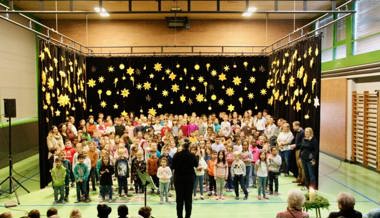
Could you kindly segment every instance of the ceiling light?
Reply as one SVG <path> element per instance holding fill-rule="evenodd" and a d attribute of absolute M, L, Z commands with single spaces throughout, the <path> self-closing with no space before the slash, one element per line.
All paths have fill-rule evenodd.
<path fill-rule="evenodd" d="M 109 17 L 110 15 L 104 7 L 95 7 L 94 10 L 98 13 L 100 13 L 98 14 L 102 17 Z"/>
<path fill-rule="evenodd" d="M 244 17 L 248 17 L 252 16 L 252 12 L 246 11 L 242 13 L 243 18 Z"/>
<path fill-rule="evenodd" d="M 256 12 L 257 8 L 255 7 L 249 7 L 247 10 L 247 11 L 252 13 Z"/>

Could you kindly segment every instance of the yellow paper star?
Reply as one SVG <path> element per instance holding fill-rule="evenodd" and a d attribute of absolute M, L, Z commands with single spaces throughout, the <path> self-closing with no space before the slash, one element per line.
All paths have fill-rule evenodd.
<path fill-rule="evenodd" d="M 145 90 L 149 90 L 151 87 L 151 83 L 149 82 L 145 82 L 143 86 Z"/>
<path fill-rule="evenodd" d="M 122 76 L 122 80 L 125 80 L 127 78 L 124 76 Z"/>
<path fill-rule="evenodd" d="M 175 84 L 173 84 L 171 88 L 172 91 L 174 92 L 178 92 L 179 90 L 179 85 Z"/>
<path fill-rule="evenodd" d="M 111 96 L 112 95 L 112 91 L 108 90 L 107 89 L 106 94 L 107 96 Z"/>
<path fill-rule="evenodd" d="M 294 87 L 295 83 L 295 79 L 292 75 L 289 79 L 289 83 L 288 83 L 290 87 Z"/>
<path fill-rule="evenodd" d="M 214 93 L 211 97 L 211 100 L 215 101 L 217 98 L 217 97 Z"/>
<path fill-rule="evenodd" d="M 114 81 L 115 89 L 116 87 L 118 82 L 118 78 L 115 78 Z"/>
<path fill-rule="evenodd" d="M 230 67 L 227 65 L 224 66 L 224 71 L 227 72 L 230 70 Z"/>
<path fill-rule="evenodd" d="M 154 78 L 154 74 L 152 72 L 149 76 L 150 79 L 153 79 Z"/>
<path fill-rule="evenodd" d="M 176 64 L 176 68 L 180 68 L 180 64 Z"/>
<path fill-rule="evenodd" d="M 234 85 L 239 86 L 241 83 L 241 78 L 237 76 L 235 78 L 234 76 L 232 83 L 233 81 Z"/>
<path fill-rule="evenodd" d="M 114 109 L 118 109 L 119 105 L 118 107 L 118 104 L 114 104 L 113 107 Z"/>
<path fill-rule="evenodd" d="M 250 83 L 255 83 L 256 79 L 255 77 L 251 76 L 249 79 Z"/>
<path fill-rule="evenodd" d="M 61 112 L 57 109 L 55 112 L 55 116 L 58 116 L 56 117 L 60 116 L 60 114 Z"/>
<path fill-rule="evenodd" d="M 243 63 L 244 67 L 247 67 L 248 66 L 248 62 L 246 61 L 244 62 Z"/>
<path fill-rule="evenodd" d="M 157 106 L 160 110 L 163 106 L 161 103 L 158 103 Z"/>
<path fill-rule="evenodd" d="M 127 98 L 128 97 L 130 93 L 129 90 L 124 88 L 125 89 L 121 90 L 121 94 L 123 98 Z"/>
<path fill-rule="evenodd" d="M 105 79 L 103 78 L 105 77 L 101 76 L 98 78 L 99 83 L 103 83 Z"/>
<path fill-rule="evenodd" d="M 175 80 L 176 77 L 176 73 L 175 75 L 172 71 L 172 73 L 170 73 L 169 77 L 172 81 Z"/>
<path fill-rule="evenodd" d="M 196 91 L 196 87 L 194 86 L 192 86 L 191 89 L 192 91 Z"/>
<path fill-rule="evenodd" d="M 227 88 L 226 90 L 226 94 L 229 96 L 235 95 L 234 94 L 234 89 L 230 87 L 231 88 Z"/>
<path fill-rule="evenodd" d="M 301 104 L 298 100 L 296 103 L 296 110 L 297 112 L 301 110 Z"/>
<path fill-rule="evenodd" d="M 114 72 L 114 67 L 113 66 L 109 66 L 108 71 L 110 72 Z"/>
<path fill-rule="evenodd" d="M 121 112 L 121 116 L 125 117 L 126 116 L 129 114 L 124 110 Z"/>
<path fill-rule="evenodd" d="M 61 94 L 58 98 L 58 104 L 62 107 L 64 107 L 69 104 L 70 100 L 70 99 L 67 94 L 63 95 Z"/>
<path fill-rule="evenodd" d="M 124 70 L 125 69 L 125 65 L 124 64 L 120 64 L 119 67 L 120 70 Z"/>
<path fill-rule="evenodd" d="M 140 84 L 141 83 L 137 84 L 137 89 L 140 90 L 142 89 L 142 85 Z"/>
<path fill-rule="evenodd" d="M 225 74 L 223 73 L 222 72 L 219 76 L 219 80 L 223 82 L 224 81 L 227 79 Z"/>
<path fill-rule="evenodd" d="M 267 94 L 267 90 L 266 89 L 262 89 L 260 92 L 262 96 L 263 94 L 263 96 Z"/>
<path fill-rule="evenodd" d="M 217 71 L 216 70 L 212 70 L 211 73 L 212 76 L 216 76 L 217 75 Z"/>
<path fill-rule="evenodd" d="M 198 80 L 201 84 L 204 80 L 204 77 L 203 76 L 199 76 L 201 77 L 198 77 Z"/>
<path fill-rule="evenodd" d="M 211 65 L 210 63 L 207 63 L 206 66 L 207 71 L 209 71 L 209 69 Z"/>
<path fill-rule="evenodd" d="M 235 106 L 231 104 L 229 106 L 228 104 L 228 109 L 227 110 L 231 112 L 233 112 L 235 108 Z"/>
<path fill-rule="evenodd" d="M 127 70 L 127 75 L 128 73 L 131 77 L 134 73 L 134 69 L 131 67 L 130 66 Z"/>
<path fill-rule="evenodd" d="M 165 71 L 166 74 L 170 74 L 171 72 L 171 71 L 168 67 Z"/>
<path fill-rule="evenodd" d="M 54 79 L 50 77 L 49 76 L 47 84 L 49 89 L 52 90 L 54 87 Z"/>
<path fill-rule="evenodd" d="M 108 105 L 107 104 L 105 101 L 102 101 L 100 104 L 101 107 L 104 108 Z"/>
<path fill-rule="evenodd" d="M 162 65 L 160 63 L 156 63 L 154 66 L 154 70 L 158 72 L 160 72 L 162 69 Z"/>
<path fill-rule="evenodd" d="M 157 115 L 156 114 L 156 110 L 154 108 L 150 108 L 148 111 L 149 114 L 153 116 Z"/>
<path fill-rule="evenodd" d="M 249 99 L 253 99 L 254 98 L 254 94 L 253 93 L 249 93 L 248 96 Z"/>
<path fill-rule="evenodd" d="M 199 70 L 200 68 L 199 64 L 196 64 L 194 67 L 195 70 Z"/>
<path fill-rule="evenodd" d="M 204 101 L 204 97 L 202 93 L 201 95 L 200 93 L 196 95 L 196 100 L 199 102 L 203 102 Z"/>
<path fill-rule="evenodd" d="M 222 106 L 224 104 L 224 100 L 223 99 L 219 99 L 218 104 Z"/>
<path fill-rule="evenodd" d="M 316 108 L 321 104 L 319 102 L 319 98 L 317 97 L 315 97 L 314 100 L 314 107 Z"/>
<path fill-rule="evenodd" d="M 189 97 L 188 102 L 188 104 L 191 105 L 193 104 L 192 98 L 191 100 Z"/>
<path fill-rule="evenodd" d="M 163 90 L 162 92 L 162 96 L 167 97 L 168 95 L 168 91 L 167 90 Z"/>
<path fill-rule="evenodd" d="M 182 94 L 180 97 L 180 100 L 183 104 L 186 100 L 186 96 Z"/>

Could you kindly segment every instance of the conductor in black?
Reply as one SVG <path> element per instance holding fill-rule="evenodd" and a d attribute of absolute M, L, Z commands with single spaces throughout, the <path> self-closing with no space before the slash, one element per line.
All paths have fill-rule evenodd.
<path fill-rule="evenodd" d="M 176 193 L 176 200 L 177 218 L 183 218 L 183 205 L 185 202 L 185 211 L 186 213 L 185 218 L 191 218 L 192 202 L 192 195 L 195 178 L 195 173 L 194 168 L 198 166 L 196 156 L 189 151 L 190 143 L 188 140 L 185 140 L 182 151 L 176 153 L 173 158 L 172 166 L 174 170 L 174 182 Z"/>

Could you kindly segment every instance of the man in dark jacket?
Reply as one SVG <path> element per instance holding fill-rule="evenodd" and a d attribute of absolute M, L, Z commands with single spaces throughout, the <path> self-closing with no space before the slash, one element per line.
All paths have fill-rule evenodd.
<path fill-rule="evenodd" d="M 179 218 L 183 218 L 183 205 L 185 202 L 185 211 L 186 213 L 185 218 L 191 218 L 192 202 L 192 195 L 195 178 L 194 166 L 195 168 L 197 164 L 196 156 L 189 151 L 190 143 L 187 139 L 182 146 L 183 146 L 183 150 L 175 154 L 173 158 L 172 165 L 174 172 L 174 183 L 176 192 L 177 216 Z"/>
<path fill-rule="evenodd" d="M 296 164 L 297 168 L 297 173 L 294 175 L 298 178 L 294 181 L 292 182 L 297 183 L 302 186 L 304 185 L 304 170 L 302 166 L 302 161 L 300 157 L 300 149 L 304 136 L 304 131 L 302 127 L 301 126 L 299 121 L 295 121 L 292 123 L 295 136 L 294 141 L 295 149 L 294 151 Z"/>

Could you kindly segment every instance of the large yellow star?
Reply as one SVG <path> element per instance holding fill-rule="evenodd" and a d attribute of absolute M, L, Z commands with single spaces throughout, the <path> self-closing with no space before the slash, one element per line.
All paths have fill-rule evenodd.
<path fill-rule="evenodd" d="M 153 116 L 157 115 L 156 114 L 156 110 L 154 108 L 150 108 L 148 111 L 149 114 Z"/>
<path fill-rule="evenodd" d="M 199 76 L 201 77 L 198 77 L 198 80 L 201 84 L 204 80 L 204 77 L 203 76 Z"/>
<path fill-rule="evenodd" d="M 226 90 L 226 94 L 229 96 L 235 95 L 234 94 L 234 89 L 230 87 L 231 88 L 227 88 Z"/>
<path fill-rule="evenodd" d="M 294 87 L 295 83 L 295 79 L 292 75 L 289 79 L 289 82 L 288 83 L 290 87 Z"/>
<path fill-rule="evenodd" d="M 263 94 L 263 96 L 267 94 L 267 93 L 266 89 L 262 89 L 260 92 L 262 96 Z"/>
<path fill-rule="evenodd" d="M 234 85 L 239 86 L 241 83 L 241 78 L 237 76 L 233 78 L 233 81 Z"/>
<path fill-rule="evenodd" d="M 142 85 L 140 84 L 141 83 L 137 84 L 137 89 L 140 90 L 142 89 Z"/>
<path fill-rule="evenodd" d="M 167 90 L 163 90 L 162 92 L 162 96 L 167 97 L 168 95 L 168 91 Z"/>
<path fill-rule="evenodd" d="M 158 72 L 160 72 L 162 69 L 162 65 L 160 63 L 156 63 L 154 66 L 154 70 Z"/>
<path fill-rule="evenodd" d="M 54 87 L 54 79 L 50 77 L 49 76 L 47 84 L 49 89 L 52 90 Z"/>
<path fill-rule="evenodd" d="M 124 110 L 121 112 L 121 116 L 125 117 L 126 116 L 129 114 Z"/>
<path fill-rule="evenodd" d="M 224 66 L 224 71 L 228 72 L 230 69 L 231 68 L 227 65 Z"/>
<path fill-rule="evenodd" d="M 104 108 L 108 105 L 107 104 L 105 101 L 102 101 L 100 104 L 101 107 Z"/>
<path fill-rule="evenodd" d="M 114 72 L 114 67 L 113 66 L 109 66 L 108 69 L 109 72 Z"/>
<path fill-rule="evenodd" d="M 143 86 L 145 90 L 149 90 L 151 87 L 151 83 L 149 82 L 145 82 Z"/>
<path fill-rule="evenodd" d="M 58 98 L 58 104 L 62 107 L 64 107 L 69 104 L 70 100 L 70 99 L 67 94 L 63 95 L 61 94 Z"/>
<path fill-rule="evenodd" d="M 172 81 L 175 80 L 176 77 L 176 73 L 175 75 L 172 71 L 172 73 L 170 73 L 169 77 Z"/>
<path fill-rule="evenodd" d="M 249 79 L 250 83 L 255 83 L 256 79 L 255 77 L 251 76 Z"/>
<path fill-rule="evenodd" d="M 224 81 L 227 79 L 225 74 L 223 73 L 222 72 L 219 76 L 219 80 L 223 82 Z"/>
<path fill-rule="evenodd" d="M 103 83 L 105 79 L 103 78 L 105 77 L 101 76 L 98 78 L 99 83 Z"/>
<path fill-rule="evenodd" d="M 196 95 L 196 100 L 199 102 L 203 102 L 204 101 L 204 97 L 202 93 L 201 95 L 200 93 Z"/>
<path fill-rule="evenodd" d="M 297 112 L 301 110 L 301 104 L 298 100 L 296 103 L 296 110 Z"/>
<path fill-rule="evenodd" d="M 92 79 L 88 80 L 87 85 L 92 88 L 96 86 L 96 81 L 95 80 L 91 78 Z"/>
<path fill-rule="evenodd" d="M 171 72 L 171 71 L 168 67 L 165 71 L 166 74 L 170 74 Z"/>
<path fill-rule="evenodd" d="M 179 85 L 175 84 L 173 84 L 171 89 L 172 89 L 173 92 L 178 92 L 179 90 Z"/>
<path fill-rule="evenodd" d="M 223 99 L 219 99 L 218 104 L 222 106 L 224 104 L 224 100 Z"/>
<path fill-rule="evenodd" d="M 127 75 L 128 73 L 131 77 L 134 73 L 134 69 L 131 67 L 130 66 L 127 70 Z"/>
<path fill-rule="evenodd" d="M 249 99 L 253 99 L 254 98 L 254 94 L 253 93 L 249 93 L 248 96 Z"/>
<path fill-rule="evenodd" d="M 228 104 L 228 109 L 227 110 L 231 112 L 233 112 L 235 108 L 235 106 L 231 104 L 229 106 Z"/>
<path fill-rule="evenodd" d="M 128 97 L 130 93 L 129 90 L 124 88 L 125 89 L 121 90 L 121 94 L 123 98 L 127 98 Z"/>
<path fill-rule="evenodd" d="M 183 104 L 186 100 L 186 96 L 182 94 L 180 97 L 180 100 Z"/>

